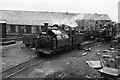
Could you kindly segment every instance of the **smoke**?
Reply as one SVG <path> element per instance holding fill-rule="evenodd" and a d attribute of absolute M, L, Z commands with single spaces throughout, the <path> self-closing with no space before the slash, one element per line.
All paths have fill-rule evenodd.
<path fill-rule="evenodd" d="M 52 20 L 52 24 L 58 24 L 59 25 L 64 24 L 70 26 L 70 27 L 74 27 L 78 26 L 76 22 L 77 19 L 81 19 L 85 16 L 82 14 L 80 14 L 76 16 L 66 16 L 65 18 L 61 19 L 56 19 L 58 20 L 54 19 Z"/>

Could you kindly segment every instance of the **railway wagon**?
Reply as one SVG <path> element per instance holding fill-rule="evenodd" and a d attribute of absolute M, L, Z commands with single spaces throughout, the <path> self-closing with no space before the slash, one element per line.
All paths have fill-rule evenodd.
<path fill-rule="evenodd" d="M 81 47 L 81 44 L 84 40 L 84 35 L 79 33 L 80 32 L 75 31 L 75 28 L 73 31 L 72 28 L 68 26 L 64 26 L 64 29 L 57 25 L 54 25 L 51 27 L 48 26 L 48 23 L 45 23 L 44 29 L 41 34 L 40 33 L 35 42 L 35 45 L 36 51 L 38 55 L 43 54 L 54 54 L 58 52 L 59 51 L 65 50 L 67 52 L 72 48 L 76 46 L 79 48 Z"/>
<path fill-rule="evenodd" d="M 29 35 L 22 37 L 23 43 L 24 43 L 26 47 L 35 47 L 35 41 L 36 39 L 38 34 L 33 34 Z"/>

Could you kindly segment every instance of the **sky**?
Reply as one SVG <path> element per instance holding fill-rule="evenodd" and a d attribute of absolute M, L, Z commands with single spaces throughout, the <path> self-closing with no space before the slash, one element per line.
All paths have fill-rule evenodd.
<path fill-rule="evenodd" d="M 113 21 L 119 22 L 118 21 L 118 1 L 120 1 L 120 0 L 0 0 L 0 9 L 5 10 L 18 10 L 33 11 L 43 11 L 58 12 L 62 12 L 77 13 L 93 13 L 104 14 L 108 14 L 108 15 L 112 20 Z"/>

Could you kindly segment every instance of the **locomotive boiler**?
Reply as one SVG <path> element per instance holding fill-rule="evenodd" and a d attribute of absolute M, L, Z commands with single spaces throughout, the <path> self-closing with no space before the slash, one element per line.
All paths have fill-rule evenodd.
<path fill-rule="evenodd" d="M 80 32 L 77 32 L 75 28 L 72 29 L 71 27 L 67 26 L 63 25 L 65 26 L 62 26 L 54 25 L 50 27 L 49 25 L 48 27 L 48 23 L 45 23 L 43 27 L 42 31 L 37 38 L 35 42 L 35 45 L 36 51 L 38 55 L 43 54 L 53 54 L 59 52 L 57 51 L 61 51 L 64 50 L 68 52 L 70 49 L 76 46 L 80 48 L 81 46 L 81 44 L 84 40 L 84 35 L 79 33 Z"/>

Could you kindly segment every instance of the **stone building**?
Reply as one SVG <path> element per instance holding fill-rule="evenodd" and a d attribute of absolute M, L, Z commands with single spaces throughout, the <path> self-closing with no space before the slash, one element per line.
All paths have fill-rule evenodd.
<path fill-rule="evenodd" d="M 89 26 L 89 25 L 93 26 L 97 23 L 101 23 L 104 24 L 106 22 L 110 22 L 111 20 L 107 14 L 92 14 L 76 13 L 60 12 L 49 12 L 33 11 L 22 11 L 6 10 L 0 10 L 0 20 L 5 21 L 6 23 L 6 32 L 7 36 L 16 36 L 14 37 L 18 36 L 27 35 L 33 34 L 40 31 L 41 29 L 41 25 L 42 27 L 45 22 L 49 23 L 49 25 L 58 24 L 66 24 L 72 26 L 77 26 L 81 27 L 82 26 L 87 26 L 85 25 Z"/>

